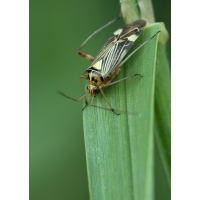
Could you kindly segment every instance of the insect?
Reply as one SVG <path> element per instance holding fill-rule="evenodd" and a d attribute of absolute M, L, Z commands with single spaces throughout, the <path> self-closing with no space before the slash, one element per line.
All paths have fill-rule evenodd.
<path fill-rule="evenodd" d="M 87 59 L 93 62 L 87 70 L 86 70 L 84 74 L 80 76 L 80 80 L 83 92 L 83 96 L 77 100 L 67 96 L 61 92 L 59 92 L 62 96 L 75 101 L 79 101 L 84 98 L 85 100 L 85 105 L 83 111 L 88 105 L 86 97 L 90 93 L 92 97 L 91 106 L 103 109 L 110 110 L 118 115 L 121 113 L 118 113 L 113 109 L 105 95 L 102 89 L 106 87 L 110 86 L 124 80 L 138 75 L 144 77 L 139 74 L 135 74 L 121 79 L 114 82 L 112 82 L 116 75 L 120 74 L 120 68 L 135 52 L 149 41 L 155 37 L 160 31 L 156 32 L 153 36 L 141 45 L 136 49 L 128 56 L 123 60 L 124 57 L 133 45 L 136 40 L 141 34 L 143 30 L 146 25 L 146 20 L 138 20 L 132 23 L 126 25 L 114 32 L 102 48 L 98 54 L 95 58 L 92 56 L 81 51 L 81 49 L 91 37 L 104 28 L 119 19 L 121 16 L 110 22 L 102 27 L 96 31 L 86 39 L 84 43 L 80 46 L 78 50 L 78 54 Z M 101 92 L 107 103 L 110 108 L 106 108 L 100 107 L 93 105 L 93 99 Z M 85 94 L 84 88 L 83 86 L 82 79 L 88 80 L 89 84 L 87 87 L 88 93 Z"/>

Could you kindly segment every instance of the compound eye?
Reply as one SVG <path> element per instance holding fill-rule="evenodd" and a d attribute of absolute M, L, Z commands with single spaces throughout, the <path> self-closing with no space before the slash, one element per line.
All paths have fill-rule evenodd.
<path fill-rule="evenodd" d="M 87 86 L 87 91 L 89 88 L 89 86 Z"/>

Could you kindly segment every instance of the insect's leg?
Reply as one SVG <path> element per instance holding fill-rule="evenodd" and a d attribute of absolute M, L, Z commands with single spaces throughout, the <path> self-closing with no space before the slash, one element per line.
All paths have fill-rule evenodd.
<path fill-rule="evenodd" d="M 105 108 L 93 105 L 94 96 L 93 98 L 92 96 L 91 105 L 91 106 L 102 109 L 109 110 L 111 110 L 109 108 Z"/>
<path fill-rule="evenodd" d="M 111 110 L 113 112 L 118 115 L 120 115 L 120 113 L 116 113 L 114 109 L 112 108 L 105 95 L 101 88 L 100 89 L 100 90 L 105 99 Z"/>
<path fill-rule="evenodd" d="M 143 76 L 139 74 L 136 74 L 129 76 L 116 81 L 111 83 L 105 84 L 101 84 L 100 88 L 107 87 L 111 85 L 115 84 L 126 79 L 139 75 L 139 76 L 143 77 Z"/>
<path fill-rule="evenodd" d="M 150 38 L 142 44 L 137 48 L 129 55 L 120 63 L 118 67 L 116 67 L 116 70 L 120 68 L 133 54 L 148 42 L 152 39 L 160 32 L 162 31 L 159 31 L 157 32 Z"/>
<path fill-rule="evenodd" d="M 80 98 L 77 100 L 67 96 L 63 93 L 59 91 L 58 92 L 58 93 L 67 98 L 78 102 L 79 101 L 84 98 L 89 94 L 89 92 L 85 94 Z"/>
<path fill-rule="evenodd" d="M 87 43 L 87 41 L 97 33 L 114 22 L 121 18 L 121 12 L 119 16 L 120 17 L 118 17 L 115 19 L 111 21 L 96 31 L 87 38 L 79 48 L 78 50 L 78 54 L 87 59 L 91 61 L 95 60 L 94 59 L 94 57 L 90 55 L 80 51 L 83 46 Z"/>
<path fill-rule="evenodd" d="M 118 75 L 120 72 L 120 70 L 118 69 L 116 69 L 112 72 L 116 75 Z"/>
<path fill-rule="evenodd" d="M 57 92 L 60 94 L 65 97 L 74 101 L 78 101 L 77 102 L 84 98 L 85 98 L 85 105 L 83 109 L 82 108 L 82 112 L 84 109 L 88 104 L 86 97 L 89 93 L 89 92 L 85 94 L 85 93 L 82 82 L 82 78 L 85 78 L 85 76 L 80 76 L 80 80 L 83 92 L 84 95 L 80 98 L 77 100 L 65 95 L 65 94 L 59 91 Z"/>
<path fill-rule="evenodd" d="M 84 86 L 83 88 L 82 78 L 86 79 L 84 78 L 86 77 L 82 75 L 81 77 L 80 75 L 80 80 L 83 93 L 85 96 Z M 82 110 L 82 111 L 86 108 L 88 104 L 86 96 L 85 97 L 85 105 Z"/>
<path fill-rule="evenodd" d="M 120 113 L 116 113 L 114 109 L 112 108 L 107 100 L 107 98 L 105 98 L 105 94 L 103 93 L 102 93 L 108 104 L 110 108 L 111 109 L 107 108 L 101 107 L 93 105 L 93 101 L 94 97 L 92 97 L 91 104 L 91 106 L 98 108 L 107 110 L 111 110 L 113 112 L 118 115 L 120 115 Z"/>

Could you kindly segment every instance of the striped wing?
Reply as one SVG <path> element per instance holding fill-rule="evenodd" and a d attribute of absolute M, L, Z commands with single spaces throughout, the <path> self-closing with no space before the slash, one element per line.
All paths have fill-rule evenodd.
<path fill-rule="evenodd" d="M 137 38 L 139 37 L 142 32 L 143 29 L 146 25 L 146 21 L 142 20 L 139 20 L 127 25 L 126 25 L 119 29 L 115 32 L 113 34 L 102 48 L 91 65 L 90 68 L 96 69 L 96 70 L 100 71 L 103 77 L 107 76 L 116 69 L 124 57 L 130 49 L 134 43 Z"/>

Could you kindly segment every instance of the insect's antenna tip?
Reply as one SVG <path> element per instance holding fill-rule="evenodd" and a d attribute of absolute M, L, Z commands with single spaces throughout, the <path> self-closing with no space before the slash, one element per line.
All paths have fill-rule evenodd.
<path fill-rule="evenodd" d="M 65 96 L 61 91 L 57 90 L 57 93 L 63 96 Z"/>

